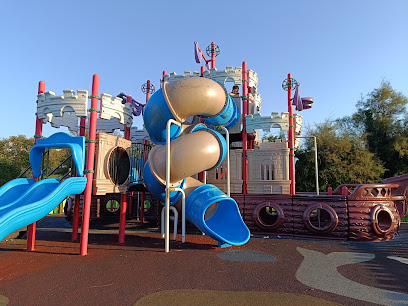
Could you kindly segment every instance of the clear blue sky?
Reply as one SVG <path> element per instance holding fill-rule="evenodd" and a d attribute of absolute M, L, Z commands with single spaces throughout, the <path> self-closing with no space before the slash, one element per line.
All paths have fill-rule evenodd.
<path fill-rule="evenodd" d="M 280 86 L 290 71 L 301 84 L 301 95 L 315 97 L 314 108 L 302 112 L 305 125 L 312 126 L 327 119 L 341 117 L 352 113 L 361 94 L 367 94 L 379 85 L 383 79 L 390 81 L 394 88 L 408 97 L 408 42 L 407 38 L 408 22 L 408 1 L 345 0 L 339 1 L 270 1 L 230 1 L 135 1 L 103 1 L 51 1 L 39 0 L 12 1 L 0 0 L 0 34 L 1 40 L 0 57 L 1 121 L 0 139 L 19 134 L 34 136 L 37 86 L 40 80 L 46 81 L 46 89 L 61 94 L 63 89 L 91 89 L 92 74 L 100 74 L 100 91 L 115 95 L 122 91 L 143 102 L 144 96 L 139 87 L 149 78 L 157 89 L 163 70 L 180 74 L 186 71 L 199 71 L 200 66 L 194 62 L 193 42 L 197 41 L 203 49 L 213 41 L 221 48 L 221 53 L 216 59 L 216 68 L 223 69 L 227 66 L 240 66 L 245 59 L 249 67 L 258 73 L 260 93 L 263 99 L 261 114 L 268 115 L 273 111 L 287 111 L 286 93 Z M 45 137 L 58 130 L 47 126 L 44 130 Z M 141 128 L 143 123 L 138 118 L 133 124 Z"/>

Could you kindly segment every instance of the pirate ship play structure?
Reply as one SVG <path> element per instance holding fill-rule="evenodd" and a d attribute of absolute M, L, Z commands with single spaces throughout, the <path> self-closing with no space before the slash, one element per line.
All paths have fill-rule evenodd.
<path fill-rule="evenodd" d="M 316 179 L 316 194 L 295 193 L 294 153 L 298 146 L 302 128 L 302 116 L 293 113 L 293 104 L 298 111 L 312 107 L 313 98 L 300 98 L 296 80 L 289 74 L 281 86 L 288 92 L 288 112 L 274 113 L 263 117 L 260 112 L 262 101 L 258 88 L 258 77 L 255 71 L 247 69 L 246 61 L 239 67 L 227 67 L 221 70 L 215 68 L 215 58 L 220 49 L 213 43 L 207 49 L 210 59 L 206 59 L 196 42 L 194 47 L 196 62 L 206 61 L 207 70 L 203 65 L 200 72 L 185 72 L 181 75 L 163 71 L 160 88 L 156 93 L 149 80 L 141 89 L 146 93 L 146 104 L 136 102 L 131 96 L 99 94 L 99 76 L 94 76 L 91 96 L 86 90 L 65 90 L 61 97 L 45 90 L 45 82 L 40 82 L 37 104 L 36 144 L 33 150 L 36 162 L 33 168 L 34 176 L 39 177 L 38 154 L 46 148 L 68 147 L 72 149 L 77 177 L 82 185 L 74 190 L 75 200 L 72 239 L 78 239 L 78 226 L 82 208 L 81 255 L 87 254 L 89 219 L 120 216 L 119 242 L 124 242 L 126 218 L 138 217 L 142 222 L 146 219 L 158 219 L 163 202 L 166 213 L 166 251 L 168 251 L 170 204 L 185 213 L 190 223 L 219 242 L 220 246 L 244 244 L 249 238 L 249 234 L 277 235 L 375 241 L 392 239 L 397 233 L 401 219 L 406 214 L 406 196 L 408 180 L 405 176 L 385 180 L 382 184 L 347 184 L 320 194 Z M 87 126 L 89 132 L 86 167 L 84 157 L 80 158 L 85 147 L 68 144 L 81 142 L 64 136 L 50 137 L 48 142 L 41 139 L 42 124 L 48 122 L 54 127 L 64 126 L 84 137 Z M 10 218 L 0 206 L 0 231 L 6 232 L 38 219 L 39 215 L 29 219 Z M 274 127 L 288 135 L 273 142 L 262 142 L 258 137 L 258 131 L 270 132 Z M 27 202 L 10 198 L 8 206 L 13 208 L 8 214 L 23 214 Z M 227 83 L 241 86 L 242 95 L 230 96 L 223 86 Z M 143 113 L 145 129 L 141 130 L 131 127 L 133 118 Z M 29 226 L 28 250 L 34 249 L 35 222 Z M 67 191 L 57 193 L 53 203 L 68 195 Z M 37 207 L 42 205 L 41 197 L 27 203 Z M 112 135 L 116 129 L 124 130 L 124 137 Z M 11 185 L 0 189 L 3 196 Z M 17 220 L 13 226 L 4 226 L 13 220 Z M 13 211 L 17 201 L 20 211 Z M 148 143 L 149 139 L 156 144 L 153 148 Z"/>

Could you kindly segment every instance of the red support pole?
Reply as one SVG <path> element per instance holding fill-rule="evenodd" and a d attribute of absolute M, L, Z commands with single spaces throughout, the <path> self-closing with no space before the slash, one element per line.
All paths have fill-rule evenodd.
<path fill-rule="evenodd" d="M 133 192 L 130 192 L 129 203 L 128 202 L 129 210 L 129 216 L 131 217 L 133 210 L 132 212 L 133 196 Z M 130 140 L 130 131 L 131 129 L 125 126 L 125 139 Z M 129 95 L 128 94 L 126 102 L 132 104 L 132 97 Z"/>
<path fill-rule="evenodd" d="M 74 241 L 78 240 L 79 219 L 80 211 L 80 196 L 78 193 L 76 196 L 75 194 L 74 207 L 73 221 L 72 230 L 72 241 Z"/>
<path fill-rule="evenodd" d="M 124 137 L 125 139 L 130 140 L 130 127 L 125 126 Z M 126 99 L 126 103 L 130 103 L 131 105 L 132 101 L 132 98 L 129 94 Z"/>
<path fill-rule="evenodd" d="M 127 200 L 127 194 L 125 193 L 121 195 L 120 218 L 119 227 L 119 235 L 118 242 L 120 243 L 124 243 L 125 233 L 126 218 Z M 126 126 L 125 127 L 124 139 L 130 140 L 130 128 Z M 127 104 L 128 103 L 132 103 L 132 98 L 129 94 L 126 99 Z"/>
<path fill-rule="evenodd" d="M 256 138 L 252 137 L 253 136 L 255 135 L 251 135 L 251 138 L 250 136 L 249 138 L 248 145 L 248 149 L 254 149 L 254 139 Z M 249 99 L 249 95 L 251 92 L 252 88 L 250 87 L 248 87 L 248 95 L 247 110 L 247 114 L 250 114 Z M 248 72 L 247 75 L 248 76 L 249 76 Z"/>
<path fill-rule="evenodd" d="M 328 195 L 332 195 L 332 188 L 330 187 L 328 187 L 328 191 L 327 189 Z"/>
<path fill-rule="evenodd" d="M 118 241 L 120 243 L 124 243 L 125 239 L 125 233 L 126 217 L 127 201 L 126 197 L 127 198 L 126 194 L 121 194 L 120 216 L 119 232 L 119 236 Z"/>
<path fill-rule="evenodd" d="M 78 193 L 76 196 L 75 194 L 74 211 L 73 219 L 72 234 L 72 240 L 74 241 L 78 240 L 79 218 L 80 220 L 80 196 Z M 80 127 L 79 136 L 85 136 L 86 130 L 86 117 L 81 117 L 80 120 Z"/>
<path fill-rule="evenodd" d="M 144 205 L 145 197 L 145 193 L 144 190 L 141 194 L 141 198 L 140 213 L 140 220 L 143 224 L 145 222 L 144 215 Z M 145 143 L 144 149 L 146 149 L 148 144 L 148 141 L 146 140 L 144 140 L 144 145 Z M 146 161 L 147 160 L 144 160 L 144 164 Z"/>
<path fill-rule="evenodd" d="M 247 140 L 246 121 L 248 98 L 247 83 L 248 85 L 247 72 L 247 63 L 244 61 L 242 64 L 242 168 L 243 190 L 243 194 L 247 193 L 248 166 L 247 153 Z"/>
<path fill-rule="evenodd" d="M 150 98 L 150 80 L 147 80 L 147 84 L 146 99 L 146 104 Z"/>
<path fill-rule="evenodd" d="M 27 248 L 26 246 L 27 251 L 34 251 L 35 247 L 36 224 L 36 221 L 28 226 L 27 241 Z M 42 137 L 42 134 L 43 120 L 38 118 L 38 114 L 36 117 L 36 125 L 34 138 L 34 142 L 36 143 L 38 139 Z M 45 84 L 44 80 L 39 82 L 38 90 L 38 94 L 44 93 L 45 91 Z M 35 179 L 35 181 L 38 181 L 38 177 L 33 179 Z"/>
<path fill-rule="evenodd" d="M 215 44 L 213 41 L 211 44 L 211 68 L 215 68 Z"/>
<path fill-rule="evenodd" d="M 205 181 L 204 180 L 204 172 L 199 172 L 198 177 L 201 182 Z M 205 67 L 203 66 L 201 66 L 201 69 L 200 72 L 202 78 L 205 70 Z M 199 121 L 201 123 L 203 123 L 204 122 L 202 118 L 200 118 Z"/>
<path fill-rule="evenodd" d="M 97 113 L 98 103 L 99 81 L 99 77 L 96 73 L 93 76 L 92 92 L 91 105 L 89 120 L 89 134 L 86 170 L 87 184 L 85 189 L 83 211 L 82 227 L 81 232 L 80 250 L 80 254 L 83 256 L 87 255 L 88 240 L 89 228 L 90 214 L 92 191 L 92 184 L 94 168 L 95 151 L 96 137 Z"/>
<path fill-rule="evenodd" d="M 162 75 L 162 83 L 164 83 L 164 76 L 168 74 L 167 73 L 165 70 L 163 70 Z"/>
<path fill-rule="evenodd" d="M 129 192 L 128 205 L 128 212 L 129 218 L 132 218 L 133 212 L 133 192 Z"/>
<path fill-rule="evenodd" d="M 290 192 L 291 196 L 296 194 L 295 189 L 295 167 L 294 156 L 295 158 L 294 151 L 294 120 L 292 102 L 292 76 L 290 72 L 288 75 L 288 101 L 289 123 L 288 140 L 289 152 L 289 178 L 291 182 L 290 185 Z"/>
<path fill-rule="evenodd" d="M 141 198 L 140 211 L 140 220 L 143 224 L 144 222 L 144 206 L 145 198 L 145 194 L 144 190 L 141 194 Z"/>

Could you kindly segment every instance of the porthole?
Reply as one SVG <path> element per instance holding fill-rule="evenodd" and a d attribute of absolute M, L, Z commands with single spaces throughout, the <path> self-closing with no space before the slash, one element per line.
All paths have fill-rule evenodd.
<path fill-rule="evenodd" d="M 112 150 L 109 157 L 108 162 L 109 177 L 113 184 L 120 185 L 124 184 L 127 180 L 129 176 L 130 170 L 130 159 L 128 154 L 124 148 L 120 147 L 117 147 Z"/>
<path fill-rule="evenodd" d="M 120 203 L 115 199 L 108 199 L 105 203 L 105 207 L 104 207 L 106 212 L 110 214 L 114 214 L 118 212 L 120 208 Z"/>
<path fill-rule="evenodd" d="M 372 210 L 370 215 L 373 229 L 374 233 L 378 236 L 383 236 L 388 234 L 395 228 L 396 224 L 395 219 L 391 211 L 386 207 L 381 205 L 376 205 Z"/>
<path fill-rule="evenodd" d="M 267 231 L 271 231 L 276 229 L 282 226 L 284 222 L 284 215 L 283 211 L 279 205 L 275 203 L 262 203 L 256 207 L 253 213 L 253 220 L 257 227 L 263 230 Z"/>
<path fill-rule="evenodd" d="M 303 222 L 305 227 L 310 231 L 317 234 L 327 234 L 331 232 L 337 228 L 338 222 L 338 216 L 333 208 L 326 204 L 313 204 L 308 206 L 305 210 L 303 214 Z"/>
<path fill-rule="evenodd" d="M 145 196 L 144 205 L 144 214 L 146 215 L 150 214 L 153 210 L 153 201 L 151 197 L 147 196 Z"/>

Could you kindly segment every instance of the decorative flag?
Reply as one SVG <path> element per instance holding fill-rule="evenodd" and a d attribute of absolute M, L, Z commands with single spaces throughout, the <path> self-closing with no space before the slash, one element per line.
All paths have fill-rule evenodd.
<path fill-rule="evenodd" d="M 297 111 L 302 111 L 303 109 L 303 103 L 299 93 L 299 89 L 300 85 L 299 82 L 296 87 L 296 88 L 292 104 L 295 105 Z"/>
<path fill-rule="evenodd" d="M 313 98 L 309 97 L 304 97 L 306 98 L 302 98 L 303 108 L 304 109 L 310 109 L 312 106 L 313 102 Z"/>
<path fill-rule="evenodd" d="M 203 54 L 200 49 L 196 41 L 194 44 L 194 49 L 195 59 L 196 63 L 201 63 L 202 59 L 202 56 Z"/>
<path fill-rule="evenodd" d="M 143 111 L 143 106 L 135 103 L 136 102 L 132 101 L 132 107 L 133 115 L 135 116 L 139 116 Z"/>
<path fill-rule="evenodd" d="M 138 102 L 134 99 L 132 97 L 132 110 L 133 116 L 139 116 L 141 113 L 143 116 L 144 107 L 145 105 Z M 117 95 L 117 97 L 122 98 L 122 104 L 124 104 L 126 103 L 126 99 L 127 95 L 122 92 L 121 93 Z"/>

